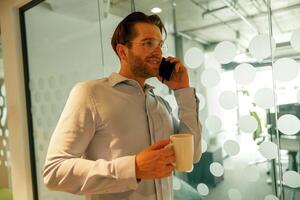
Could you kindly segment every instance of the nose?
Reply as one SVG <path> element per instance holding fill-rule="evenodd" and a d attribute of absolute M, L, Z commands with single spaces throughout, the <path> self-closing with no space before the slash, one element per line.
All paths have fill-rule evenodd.
<path fill-rule="evenodd" d="M 153 54 L 161 56 L 163 52 L 161 47 L 158 45 L 158 46 L 154 48 L 153 53 Z"/>

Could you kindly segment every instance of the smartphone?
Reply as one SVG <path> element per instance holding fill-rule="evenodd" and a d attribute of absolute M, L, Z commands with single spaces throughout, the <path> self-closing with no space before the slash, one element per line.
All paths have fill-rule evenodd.
<path fill-rule="evenodd" d="M 174 72 L 175 67 L 175 63 L 173 63 L 166 61 L 166 60 L 163 56 L 159 69 L 159 76 L 160 76 L 164 79 L 169 81 L 171 77 L 173 70 Z"/>

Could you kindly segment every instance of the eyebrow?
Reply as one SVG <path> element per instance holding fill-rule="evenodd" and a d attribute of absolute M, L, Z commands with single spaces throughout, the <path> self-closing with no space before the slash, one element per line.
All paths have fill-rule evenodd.
<path fill-rule="evenodd" d="M 150 37 L 149 38 L 145 38 L 140 41 L 143 41 L 153 40 L 157 40 L 157 39 Z M 160 42 L 163 42 L 163 40 L 160 40 Z"/>

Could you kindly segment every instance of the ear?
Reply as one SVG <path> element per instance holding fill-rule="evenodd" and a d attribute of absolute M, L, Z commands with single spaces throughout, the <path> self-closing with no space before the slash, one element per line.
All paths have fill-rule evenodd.
<path fill-rule="evenodd" d="M 121 44 L 117 44 L 116 49 L 117 53 L 121 60 L 127 60 L 127 51 L 128 49 L 125 45 Z"/>

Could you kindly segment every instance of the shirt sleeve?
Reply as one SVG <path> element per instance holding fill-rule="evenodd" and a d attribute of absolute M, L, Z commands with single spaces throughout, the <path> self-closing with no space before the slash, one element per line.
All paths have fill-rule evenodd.
<path fill-rule="evenodd" d="M 202 127 L 200 122 L 198 113 L 199 101 L 196 95 L 195 89 L 193 88 L 185 88 L 183 89 L 179 89 L 174 91 L 174 93 L 178 106 L 178 112 L 179 124 L 178 131 L 176 132 L 183 133 L 190 133 L 194 135 L 194 163 L 197 163 L 200 159 L 202 154 L 201 149 L 201 131 Z"/>
<path fill-rule="evenodd" d="M 97 113 L 93 101 L 89 87 L 83 83 L 79 83 L 72 90 L 51 139 L 48 150 L 43 172 L 44 182 L 49 189 L 63 191 L 78 194 L 93 194 L 116 193 L 137 189 L 138 185 L 135 170 L 135 155 L 131 155 L 107 161 L 103 159 L 93 160 L 84 159 L 85 152 L 96 131 L 100 118 Z"/>

